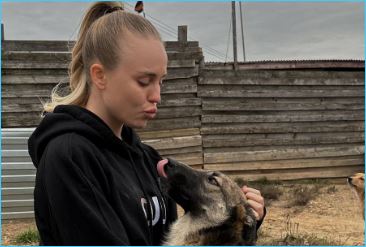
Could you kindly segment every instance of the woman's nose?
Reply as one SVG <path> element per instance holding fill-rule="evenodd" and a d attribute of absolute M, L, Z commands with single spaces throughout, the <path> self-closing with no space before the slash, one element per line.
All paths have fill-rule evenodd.
<path fill-rule="evenodd" d="M 160 85 L 156 85 L 158 86 L 155 86 L 149 91 L 148 100 L 153 103 L 160 103 L 161 99 L 160 90 L 161 92 Z"/>

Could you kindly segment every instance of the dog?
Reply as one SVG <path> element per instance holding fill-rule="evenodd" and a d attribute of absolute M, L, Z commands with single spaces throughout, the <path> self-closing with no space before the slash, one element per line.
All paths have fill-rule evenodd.
<path fill-rule="evenodd" d="M 361 209 L 362 213 L 363 219 L 365 219 L 364 210 L 365 195 L 364 186 L 364 173 L 357 173 L 352 176 L 348 177 L 347 180 L 348 184 L 350 185 L 352 189 L 356 194 L 360 202 Z"/>
<path fill-rule="evenodd" d="M 185 214 L 172 224 L 165 239 L 164 245 L 255 245 L 257 239 L 256 226 L 256 219 L 253 211 L 250 207 L 242 190 L 235 182 L 222 173 L 214 171 L 206 171 L 196 170 L 186 165 L 171 159 L 160 161 L 157 166 L 158 173 L 161 178 L 162 187 L 171 198 L 184 209 Z"/>

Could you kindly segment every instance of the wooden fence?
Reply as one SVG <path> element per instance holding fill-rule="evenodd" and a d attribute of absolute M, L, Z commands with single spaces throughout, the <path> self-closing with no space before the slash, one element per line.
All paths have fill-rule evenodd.
<path fill-rule="evenodd" d="M 232 175 L 252 179 L 263 177 L 282 180 L 308 178 L 339 178 L 364 169 L 364 72 L 360 63 L 349 64 L 344 68 L 340 68 L 342 62 L 329 64 L 327 69 L 323 65 L 327 62 L 318 61 L 306 66 L 306 68 L 290 69 L 285 68 L 291 63 L 273 64 L 259 70 L 255 64 L 244 69 L 236 71 L 218 65 L 206 66 L 202 73 L 202 78 L 199 83 L 198 95 L 202 100 L 202 122 L 201 133 L 203 141 L 205 169 L 220 170 Z"/>
<path fill-rule="evenodd" d="M 239 176 L 252 180 L 265 176 L 270 179 L 339 178 L 364 169 L 364 61 L 317 61 L 263 62 L 239 64 L 239 71 L 232 71 L 232 65 L 222 64 L 204 64 L 202 52 L 197 41 L 186 41 L 185 31 L 182 27 L 178 42 L 165 42 L 169 58 L 168 75 L 162 89 L 162 99 L 156 119 L 150 121 L 147 128 L 138 132 L 144 142 L 154 147 L 164 156 L 168 156 L 189 164 L 197 168 L 220 170 L 234 176 Z M 3 41 L 2 54 L 2 199 L 2 219 L 33 217 L 33 194 L 35 171 L 27 151 L 27 140 L 33 129 L 40 121 L 41 100 L 47 100 L 53 87 L 60 82 L 67 83 L 67 67 L 70 60 L 69 48 L 74 44 L 62 41 Z"/>

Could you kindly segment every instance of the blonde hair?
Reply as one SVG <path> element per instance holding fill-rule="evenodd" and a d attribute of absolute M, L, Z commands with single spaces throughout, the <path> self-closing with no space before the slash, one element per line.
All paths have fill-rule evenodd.
<path fill-rule="evenodd" d="M 117 65 L 121 58 L 117 55 L 119 51 L 124 49 L 118 45 L 120 40 L 128 31 L 139 34 L 145 37 L 151 36 L 161 41 L 160 35 L 154 26 L 148 20 L 137 14 L 127 12 L 123 10 L 123 4 L 120 2 L 106 2 L 97 2 L 91 5 L 85 14 L 82 21 L 76 42 L 72 50 L 72 58 L 68 68 L 69 80 L 69 94 L 62 96 L 58 93 L 60 84 L 53 89 L 51 95 L 51 101 L 42 105 L 45 112 L 52 112 L 57 105 L 74 105 L 85 106 L 88 100 L 90 91 L 90 80 L 89 69 L 95 59 L 98 59 L 103 66 L 108 69 L 112 69 Z"/>

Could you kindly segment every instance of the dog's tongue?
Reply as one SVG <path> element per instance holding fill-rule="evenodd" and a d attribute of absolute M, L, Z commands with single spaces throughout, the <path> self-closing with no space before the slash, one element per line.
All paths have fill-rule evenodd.
<path fill-rule="evenodd" d="M 160 160 L 157 165 L 157 170 L 160 177 L 164 177 L 167 178 L 167 176 L 164 170 L 164 166 L 168 163 L 168 160 L 166 159 L 162 159 L 164 160 Z"/>

